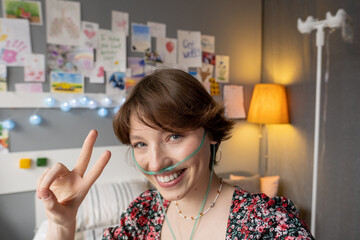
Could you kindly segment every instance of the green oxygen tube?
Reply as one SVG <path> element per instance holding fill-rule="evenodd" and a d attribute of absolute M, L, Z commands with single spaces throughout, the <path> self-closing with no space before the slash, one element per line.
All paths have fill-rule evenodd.
<path fill-rule="evenodd" d="M 203 209 L 209 194 L 211 183 L 213 175 L 214 168 L 215 156 L 216 149 L 215 145 L 211 145 L 212 151 L 212 165 L 211 172 L 207 189 L 206 194 L 203 201 L 200 209 L 198 213 L 198 216 L 202 213 Z M 157 192 L 162 210 L 164 213 L 165 219 L 169 227 L 171 233 L 174 240 L 176 240 L 176 238 L 166 214 L 165 210 L 163 206 L 162 198 L 158 190 Z M 190 240 L 192 240 L 193 239 L 197 223 L 198 223 L 199 217 L 196 219 L 190 236 Z"/>
<path fill-rule="evenodd" d="M 134 152 L 134 148 L 132 148 L 132 153 L 133 159 L 138 168 L 144 173 L 149 175 L 153 175 L 160 174 L 164 172 L 170 171 L 172 170 L 192 157 L 201 149 L 204 143 L 205 138 L 206 134 L 206 130 L 204 130 L 204 132 L 202 140 L 200 146 L 191 154 L 183 160 L 172 166 L 166 167 L 156 172 L 151 171 L 147 171 L 142 168 L 138 163 L 136 160 Z"/>

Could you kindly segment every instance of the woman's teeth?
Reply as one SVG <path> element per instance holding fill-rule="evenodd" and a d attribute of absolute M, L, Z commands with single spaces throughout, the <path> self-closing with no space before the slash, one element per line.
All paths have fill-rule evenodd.
<path fill-rule="evenodd" d="M 177 178 L 181 175 L 181 170 L 179 171 L 167 176 L 157 176 L 157 179 L 161 182 L 166 183 L 171 181 Z"/>

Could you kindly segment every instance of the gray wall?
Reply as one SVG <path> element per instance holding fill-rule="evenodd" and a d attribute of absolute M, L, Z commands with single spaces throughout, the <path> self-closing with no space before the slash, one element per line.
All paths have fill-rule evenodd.
<path fill-rule="evenodd" d="M 329 82 L 326 88 L 323 81 L 322 98 L 322 114 L 325 110 L 326 122 L 322 116 L 322 130 L 320 144 L 324 149 L 319 161 L 319 174 L 317 199 L 316 239 L 358 239 L 360 234 L 360 207 L 360 191 L 358 185 L 360 181 L 360 151 L 359 147 L 360 137 L 360 129 L 358 125 L 360 118 L 360 110 L 358 106 L 360 102 L 360 83 L 359 79 L 360 71 L 360 14 L 360 2 L 355 0 L 346 0 L 342 1 L 330 0 L 305 1 L 301 0 L 284 1 L 278 0 L 265 0 L 264 4 L 263 63 L 263 81 L 282 83 L 287 85 L 290 107 L 291 127 L 284 129 L 279 126 L 270 126 L 269 131 L 270 170 L 271 174 L 280 174 L 282 178 L 281 185 L 281 194 L 290 197 L 301 209 L 301 213 L 306 220 L 310 219 L 312 179 L 315 97 L 316 59 L 315 32 L 310 35 L 302 35 L 297 31 L 296 24 L 298 16 L 304 20 L 309 15 L 322 20 L 328 10 L 333 14 L 341 7 L 351 16 L 354 30 L 354 42 L 351 44 L 343 42 L 339 29 L 332 33 L 329 38 L 329 57 L 324 47 L 323 60 L 323 72 L 325 72 L 326 60 L 330 58 Z M 327 96 L 327 106 L 323 105 Z"/>
<path fill-rule="evenodd" d="M 255 0 L 210 0 L 196 1 L 188 0 L 176 1 L 160 0 L 156 1 L 142 0 L 81 0 L 81 16 L 82 20 L 100 23 L 100 28 L 111 29 L 111 10 L 118 10 L 130 13 L 130 22 L 145 23 L 149 21 L 167 23 L 167 36 L 176 38 L 178 29 L 201 31 L 204 34 L 216 36 L 216 54 L 230 55 L 230 82 L 245 85 L 245 107 L 248 108 L 252 90 L 254 84 L 260 82 L 261 58 L 261 0 Z M 0 109 L 0 120 L 11 115 L 17 124 L 17 128 L 10 133 L 10 148 L 12 152 L 81 147 L 83 138 L 90 129 L 94 128 L 99 130 L 100 136 L 106 136 L 97 140 L 96 146 L 114 145 L 119 144 L 112 131 L 111 116 L 104 119 L 99 118 L 94 111 L 81 109 L 73 110 L 69 113 L 64 113 L 56 109 L 39 109 L 45 123 L 40 126 L 31 126 L 27 121 L 28 116 L 36 109 Z M 0 239 L 27 239 L 33 238 L 34 220 L 34 192 L 0 195 Z M 225 143 L 222 170 L 243 170 L 256 173 L 257 169 L 258 149 L 258 129 L 256 125 L 239 121 L 233 135 L 233 139 Z M 45 26 L 31 26 L 33 52 L 45 54 Z M 8 68 L 10 90 L 14 90 L 14 84 L 23 80 L 22 68 Z M 104 87 L 96 87 L 87 85 L 86 92 L 104 92 Z M 49 83 L 44 83 L 44 89 L 46 92 L 49 88 Z M 44 1 L 42 1 L 43 16 L 45 16 L 45 8 Z M 135 56 L 129 51 L 129 55 Z"/>

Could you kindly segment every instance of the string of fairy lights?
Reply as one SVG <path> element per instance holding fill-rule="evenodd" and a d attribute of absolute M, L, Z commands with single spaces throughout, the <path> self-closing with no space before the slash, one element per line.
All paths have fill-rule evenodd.
<path fill-rule="evenodd" d="M 84 95 L 77 98 L 73 98 L 67 101 L 64 101 L 58 104 L 58 100 L 51 96 L 46 97 L 43 102 L 45 107 L 50 108 L 55 108 L 59 107 L 60 110 L 64 112 L 70 112 L 74 108 L 88 108 L 92 110 L 97 110 L 97 116 L 104 118 L 108 116 L 111 108 L 114 115 L 118 112 L 121 106 L 125 102 L 125 97 L 121 98 L 120 103 L 115 107 L 111 107 L 115 104 L 110 97 L 106 96 L 99 102 L 93 99 L 92 99 L 85 95 Z M 31 125 L 40 125 L 43 119 L 41 115 L 37 113 L 38 108 L 29 118 L 28 120 Z M 3 129 L 8 130 L 12 130 L 16 127 L 16 123 L 13 119 L 9 118 L 0 122 Z"/>

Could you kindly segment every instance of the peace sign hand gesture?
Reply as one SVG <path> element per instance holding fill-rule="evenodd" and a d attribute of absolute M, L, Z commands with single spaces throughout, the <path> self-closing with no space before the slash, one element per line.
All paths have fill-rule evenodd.
<path fill-rule="evenodd" d="M 85 176 L 84 175 L 89 163 L 97 134 L 97 130 L 91 130 L 85 140 L 79 157 L 77 163 L 72 171 L 66 168 L 63 164 L 59 163 L 55 164 L 52 168 L 46 170 L 40 177 L 38 181 L 36 194 L 38 198 L 42 200 L 46 209 L 46 213 L 49 220 L 49 226 L 47 236 L 48 239 L 73 239 L 75 231 L 76 214 L 81 203 L 91 187 L 102 172 L 109 160 L 111 155 L 110 151 L 105 151 Z"/>

